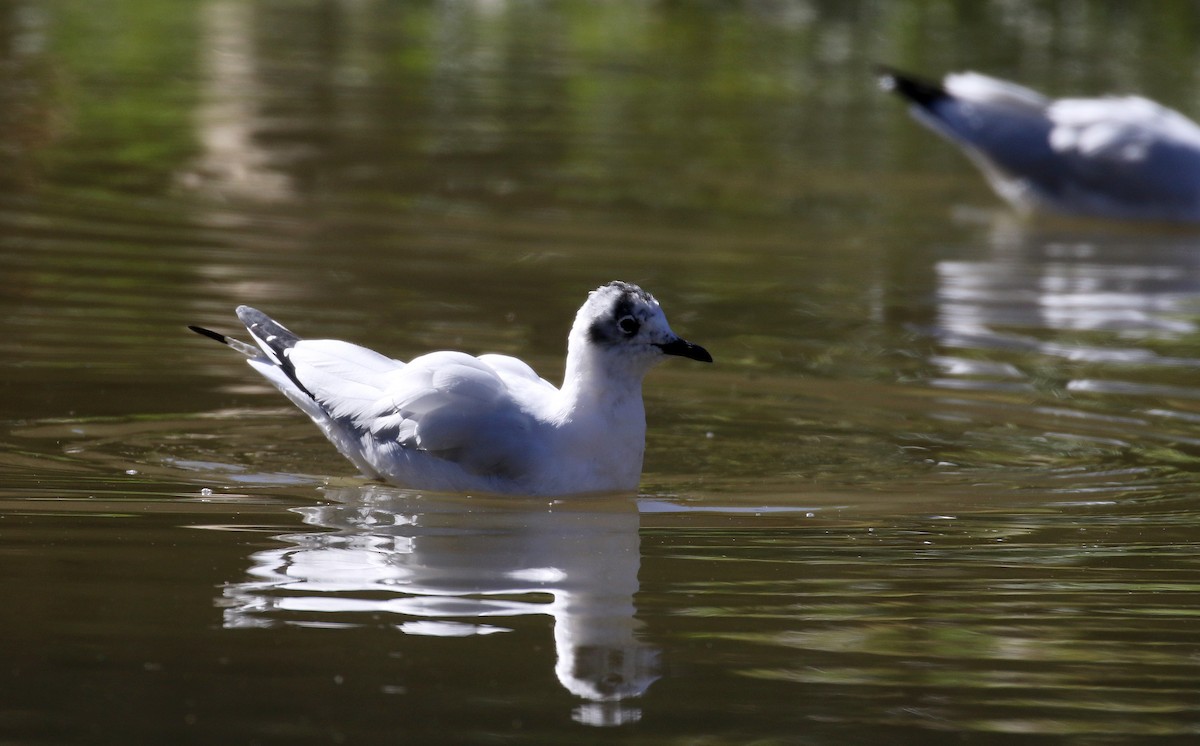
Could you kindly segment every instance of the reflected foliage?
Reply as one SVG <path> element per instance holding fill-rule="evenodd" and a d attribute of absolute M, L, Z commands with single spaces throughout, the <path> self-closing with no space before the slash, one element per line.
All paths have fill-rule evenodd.
<path fill-rule="evenodd" d="M 556 205 L 575 208 L 634 207 L 672 214 L 715 210 L 732 217 L 801 212 L 815 221 L 851 210 L 873 183 L 865 175 L 929 156 L 950 162 L 952 153 L 936 153 L 872 90 L 870 65 L 883 60 L 932 74 L 968 66 L 1028 83 L 1053 94 L 1134 90 L 1194 111 L 1195 82 L 1178 72 L 1195 66 L 1200 13 L 1191 2 L 1156 2 L 1152 11 L 1118 2 L 801 2 L 693 6 L 687 3 L 245 3 L 226 1 L 175 3 L 122 0 L 104 3 L 10 3 L 0 32 L 7 41 L 6 95 L 19 97 L 4 129 L 40 162 L 42 178 L 60 184 L 140 191 L 161 189 L 213 144 L 196 131 L 196 109 L 212 99 L 242 100 L 246 145 L 269 152 L 264 168 L 281 175 L 298 194 L 427 202 L 427 206 L 522 211 Z M 847 136 L 882 129 L 885 139 Z M 222 15 L 237 15 L 236 23 L 213 22 Z"/>

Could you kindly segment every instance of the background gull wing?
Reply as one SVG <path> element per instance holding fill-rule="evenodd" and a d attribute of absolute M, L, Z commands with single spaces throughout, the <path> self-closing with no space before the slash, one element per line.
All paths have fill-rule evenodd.
<path fill-rule="evenodd" d="M 1142 206 L 1148 209 L 1194 209 L 1200 202 L 1200 127 L 1183 115 L 1144 98 L 1133 96 L 1090 99 L 1065 99 L 1055 102 L 1047 112 L 1053 125 L 1049 142 L 1080 189 L 1091 191 L 1126 207 Z"/>

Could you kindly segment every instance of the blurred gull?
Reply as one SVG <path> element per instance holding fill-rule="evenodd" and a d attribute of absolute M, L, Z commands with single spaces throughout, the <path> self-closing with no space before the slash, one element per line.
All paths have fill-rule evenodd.
<path fill-rule="evenodd" d="M 527 364 L 513 357 L 491 354 L 475 357 L 459 352 L 433 352 L 404 363 L 359 346 L 336 340 L 303 340 L 261 312 L 243 305 L 236 312 L 259 348 L 200 327 L 189 327 L 246 355 L 252 366 L 314 420 L 334 446 L 367 476 L 418 489 L 536 495 L 635 490 L 641 474 L 646 424 L 640 384 L 647 371 L 669 354 L 711 363 L 709 352 L 673 334 L 656 298 L 636 285 L 616 281 L 591 292 L 577 314 L 569 336 L 564 384 L 561 389 L 538 377 Z"/>
<path fill-rule="evenodd" d="M 1190 222 L 1200 221 L 1200 125 L 1177 112 L 1138 96 L 1051 100 L 1031 89 L 973 72 L 948 74 L 940 84 L 881 66 L 880 85 L 910 102 L 912 117 L 960 147 L 984 173 L 994 190 L 1021 211 L 1130 220 Z"/>

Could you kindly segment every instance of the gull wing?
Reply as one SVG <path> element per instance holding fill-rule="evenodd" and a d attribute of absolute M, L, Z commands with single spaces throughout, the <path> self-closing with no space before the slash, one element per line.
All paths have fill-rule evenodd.
<path fill-rule="evenodd" d="M 1195 210 L 1200 201 L 1200 126 L 1181 114 L 1142 97 L 1131 96 L 1093 99 L 1065 99 L 1055 102 L 1047 111 L 1053 127 L 1048 140 L 1076 183 L 1128 208 L 1137 207 L 1167 213 L 1172 210 Z"/>
<path fill-rule="evenodd" d="M 558 388 L 542 378 L 524 361 L 510 356 L 495 354 L 485 354 L 478 357 L 478 361 L 491 368 L 507 387 L 516 400 L 527 402 L 531 408 L 537 408 L 537 402 L 544 402 L 560 393 Z"/>
<path fill-rule="evenodd" d="M 249 362 L 316 422 L 340 451 L 367 474 L 386 473 L 397 451 L 423 451 L 478 475 L 517 478 L 526 474 L 544 446 L 539 438 L 529 436 L 539 425 L 538 417 L 551 409 L 558 389 L 538 377 L 528 365 L 514 358 L 490 354 L 478 358 L 459 352 L 434 352 L 404 363 L 355 344 L 336 340 L 303 340 L 258 310 L 242 305 L 237 313 L 261 350 L 258 355 L 252 347 L 207 330 L 197 330 L 251 356 Z"/>
<path fill-rule="evenodd" d="M 1042 206 L 1063 212 L 1135 219 L 1194 220 L 1200 212 L 1200 126 L 1181 114 L 1139 96 L 1051 100 L 1037 92 L 1014 83 L 971 72 L 948 75 L 940 85 L 885 69 L 883 74 L 888 86 L 909 100 L 914 118 L 962 147 L 1001 195 L 1023 207 Z"/>
<path fill-rule="evenodd" d="M 402 364 L 350 343 L 323 340 L 297 342 L 287 353 L 296 380 L 328 415 L 344 427 L 384 447 L 392 444 L 429 453 L 479 475 L 521 476 L 531 456 L 527 434 L 535 425 L 526 403 L 517 400 L 501 373 L 479 358 L 456 352 L 435 352 Z M 522 387 L 531 384 L 526 377 L 516 376 Z M 513 377 L 511 367 L 503 375 Z"/>
<path fill-rule="evenodd" d="M 1033 90 L 1013 83 L 977 73 L 969 72 L 949 75 L 944 80 L 944 96 L 930 98 L 911 107 L 912 115 L 927 126 L 963 147 L 985 170 L 997 168 L 1008 175 L 1030 178 L 1039 183 L 1057 180 L 1056 156 L 1049 144 L 1049 135 L 1053 125 L 1048 115 L 1050 100 Z"/>

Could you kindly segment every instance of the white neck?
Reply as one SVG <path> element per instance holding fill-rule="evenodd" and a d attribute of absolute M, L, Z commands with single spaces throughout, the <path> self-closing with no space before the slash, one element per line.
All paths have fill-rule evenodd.
<path fill-rule="evenodd" d="M 622 490 L 636 488 L 641 473 L 646 427 L 641 387 L 645 370 L 613 370 L 605 366 L 614 362 L 599 352 L 571 344 L 561 394 L 557 439 L 563 462 L 579 464 L 582 471 L 591 475 L 586 478 L 605 484 L 601 489 Z"/>

